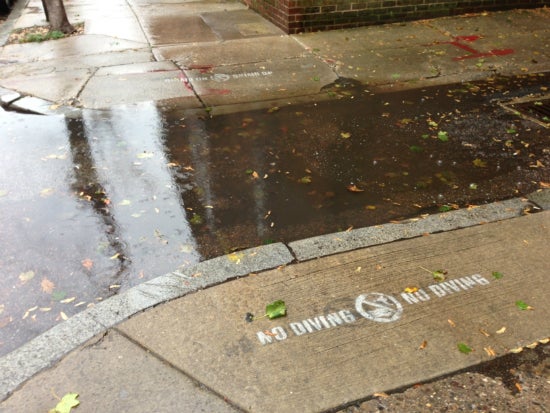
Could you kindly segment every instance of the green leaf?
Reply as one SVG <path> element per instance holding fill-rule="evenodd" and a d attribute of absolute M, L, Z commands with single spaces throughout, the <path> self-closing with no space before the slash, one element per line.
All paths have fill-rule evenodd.
<path fill-rule="evenodd" d="M 190 218 L 190 223 L 194 225 L 199 225 L 203 223 L 203 219 L 202 218 L 199 214 L 195 213 L 193 213 L 193 215 L 191 219 Z"/>
<path fill-rule="evenodd" d="M 448 271 L 442 270 L 432 271 L 432 275 L 435 281 L 440 282 L 444 281 L 445 280 L 445 276 L 447 272 Z"/>
<path fill-rule="evenodd" d="M 276 300 L 266 306 L 266 315 L 269 319 L 273 319 L 287 315 L 286 314 L 286 306 L 284 301 L 280 300 Z"/>
<path fill-rule="evenodd" d="M 509 128 L 505 131 L 509 134 L 515 134 L 517 132 L 516 129 L 512 128 Z"/>
<path fill-rule="evenodd" d="M 473 351 L 471 347 L 470 348 L 467 344 L 460 342 L 462 343 L 458 343 L 457 346 L 459 351 L 465 354 L 468 354 Z"/>
<path fill-rule="evenodd" d="M 443 205 L 439 207 L 439 212 L 447 212 L 453 209 L 452 208 L 452 207 L 447 205 Z"/>
<path fill-rule="evenodd" d="M 312 182 L 312 180 L 311 176 L 305 176 L 299 179 L 299 183 L 306 184 L 308 184 Z"/>
<path fill-rule="evenodd" d="M 444 131 L 439 131 L 437 136 L 439 140 L 444 141 L 442 142 L 447 142 L 449 140 L 448 133 Z"/>
<path fill-rule="evenodd" d="M 429 138 L 429 134 L 422 134 L 421 137 L 423 139 L 428 139 Z"/>
<path fill-rule="evenodd" d="M 530 306 L 522 300 L 519 300 L 515 302 L 516 307 L 517 307 L 521 310 L 531 310 L 534 308 Z"/>
<path fill-rule="evenodd" d="M 411 151 L 417 153 L 419 153 L 423 151 L 423 148 L 419 146 L 415 145 L 411 145 L 410 148 Z"/>
<path fill-rule="evenodd" d="M 63 397 L 59 403 L 58 403 L 54 409 L 50 410 L 50 413 L 70 413 L 72 408 L 77 406 L 81 403 L 77 399 L 79 395 L 76 393 L 66 393 Z"/>
<path fill-rule="evenodd" d="M 497 271 L 493 271 L 492 274 L 492 275 L 495 279 L 499 279 L 503 278 L 504 274 L 501 274 L 503 273 Z"/>
<path fill-rule="evenodd" d="M 473 190 L 477 190 L 478 186 L 476 183 L 470 183 L 469 185 L 469 189 Z"/>
<path fill-rule="evenodd" d="M 57 290 L 53 292 L 52 291 L 51 298 L 54 301 L 60 301 L 64 299 L 66 297 L 67 293 L 63 291 L 57 291 Z"/>

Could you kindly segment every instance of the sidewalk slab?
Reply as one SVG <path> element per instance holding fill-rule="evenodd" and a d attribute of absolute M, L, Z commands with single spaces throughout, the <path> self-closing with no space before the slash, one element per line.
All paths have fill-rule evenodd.
<path fill-rule="evenodd" d="M 186 80 L 206 105 L 210 107 L 258 101 L 265 101 L 297 96 L 312 95 L 318 94 L 323 86 L 332 83 L 337 79 L 337 75 L 326 65 L 313 57 L 300 58 L 250 64 L 214 67 L 205 74 L 199 69 L 185 70 Z"/>
<path fill-rule="evenodd" d="M 546 250 L 550 232 L 550 211 L 518 218 L 374 247 L 281 268 L 220 285 L 164 304 L 122 323 L 117 329 L 144 347 L 246 410 L 253 412 L 324 411 L 382 392 L 449 374 L 550 337 L 550 321 L 545 310 L 548 286 Z M 285 300 L 288 312 L 287 317 L 273 320 L 259 319 L 247 324 L 246 312 L 262 315 L 266 304 L 278 299 Z M 446 282 L 437 282 L 427 270 L 446 269 Z M 534 310 L 520 310 L 517 301 L 526 302 Z M 473 350 L 468 354 L 459 351 L 459 342 Z M 504 275 L 499 279 L 492 277 L 494 271 Z"/>
<path fill-rule="evenodd" d="M 156 47 L 152 50 L 158 60 L 170 60 L 175 62 L 181 67 L 188 69 L 196 68 L 200 70 L 207 71 L 216 66 L 229 66 L 239 64 L 247 64 L 265 61 L 280 60 L 304 57 L 311 54 L 291 38 L 287 36 L 273 36 L 269 37 L 261 37 L 219 42 L 204 42 L 196 44 L 188 44 Z"/>
<path fill-rule="evenodd" d="M 173 368 L 114 331 L 99 336 L 67 357 L 53 368 L 38 375 L 26 384 L 9 399 L 0 404 L 0 412 L 10 413 L 47 412 L 54 408 L 59 401 L 56 396 L 61 397 L 65 394 L 75 392 L 79 394 L 80 404 L 76 410 L 81 413 L 90 412 L 167 412 L 176 410 L 182 412 L 218 412 L 223 413 L 237 411 L 228 404 Z"/>

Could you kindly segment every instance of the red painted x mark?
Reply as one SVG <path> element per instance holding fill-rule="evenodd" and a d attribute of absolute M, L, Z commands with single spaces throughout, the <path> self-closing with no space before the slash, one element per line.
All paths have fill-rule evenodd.
<path fill-rule="evenodd" d="M 487 52 L 481 52 L 475 49 L 464 42 L 471 43 L 481 38 L 481 36 L 471 35 L 473 36 L 458 36 L 453 39 L 453 41 L 445 42 L 437 42 L 434 44 L 450 44 L 466 51 L 471 54 L 453 58 L 452 60 L 459 61 L 467 59 L 494 56 L 502 56 L 514 53 L 514 49 L 494 49 Z"/>

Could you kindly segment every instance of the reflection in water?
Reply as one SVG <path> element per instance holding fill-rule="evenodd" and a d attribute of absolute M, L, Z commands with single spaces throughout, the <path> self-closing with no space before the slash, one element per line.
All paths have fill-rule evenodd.
<path fill-rule="evenodd" d="M 179 266 L 195 263 L 200 259 L 178 188 L 173 182 L 172 167 L 165 158 L 163 122 L 154 105 L 145 104 L 135 107 L 103 112 L 86 112 L 82 119 L 66 121 L 62 118 L 3 113 L 0 117 L 0 160 L 2 167 L 0 174 L 0 272 L 0 355 L 5 354 L 69 316 L 119 291 L 170 271 Z"/>

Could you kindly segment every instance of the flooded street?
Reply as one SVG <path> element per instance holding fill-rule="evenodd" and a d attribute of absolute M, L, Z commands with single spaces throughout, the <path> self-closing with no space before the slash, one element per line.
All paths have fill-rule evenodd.
<path fill-rule="evenodd" d="M 280 241 L 287 242 L 307 237 L 516 197 L 533 191 L 550 182 L 549 129 L 498 106 L 499 101 L 532 94 L 548 94 L 549 75 L 530 76 L 401 92 L 374 94 L 366 86 L 339 84 L 326 89 L 329 101 L 207 117 L 147 104 L 104 111 L 85 111 L 79 119 L 0 112 L 0 229 L 0 356 L 7 353 L 55 324 L 108 296 L 177 268 L 243 248 Z"/>

